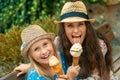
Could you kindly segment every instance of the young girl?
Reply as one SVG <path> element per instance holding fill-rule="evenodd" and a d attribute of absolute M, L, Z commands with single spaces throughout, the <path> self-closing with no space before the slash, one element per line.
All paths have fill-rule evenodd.
<path fill-rule="evenodd" d="M 30 25 L 22 31 L 21 35 L 22 41 L 23 43 L 21 47 L 21 51 L 22 55 L 28 57 L 31 63 L 31 68 L 28 72 L 27 75 L 26 80 L 56 80 L 56 77 L 57 79 L 57 80 L 63 80 L 63 78 L 58 78 L 57 77 L 57 75 L 52 71 L 50 66 L 49 65 L 49 58 L 54 55 L 55 56 L 58 58 L 58 55 L 55 49 L 55 47 L 53 43 L 53 41 L 55 37 L 56 36 L 52 33 L 46 33 L 40 26 L 36 25 Z M 73 67 L 70 69 L 75 69 L 79 70 L 79 66 L 75 66 L 77 67 Z M 67 74 L 68 76 L 67 78 L 70 80 L 72 80 L 69 76 L 68 74 Z M 72 74 L 74 71 L 70 72 L 67 72 L 70 74 Z M 74 75 L 76 76 L 79 74 Z"/>
<path fill-rule="evenodd" d="M 49 58 L 54 55 L 57 56 L 57 54 L 55 48 L 53 44 L 53 39 L 54 41 L 55 35 L 52 33 L 46 33 L 40 26 L 36 25 L 29 25 L 28 27 L 23 30 L 21 34 L 22 42 L 23 42 L 21 47 L 21 51 L 22 55 L 28 57 L 31 63 L 31 66 L 33 66 L 33 68 L 31 68 L 27 74 L 26 80 L 52 80 L 56 79 L 57 75 L 54 73 L 52 71 L 48 63 Z"/>

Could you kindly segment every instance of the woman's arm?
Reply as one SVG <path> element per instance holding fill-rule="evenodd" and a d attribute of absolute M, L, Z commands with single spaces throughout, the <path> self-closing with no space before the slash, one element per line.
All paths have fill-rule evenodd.
<path fill-rule="evenodd" d="M 30 63 L 28 64 L 22 64 L 24 63 L 21 64 L 13 69 L 15 70 L 13 71 L 21 71 L 19 72 L 18 72 L 17 76 L 21 76 L 20 75 L 25 73 L 29 71 L 28 70 L 32 67 Z"/>
<path fill-rule="evenodd" d="M 74 80 L 78 75 L 80 70 L 80 66 L 79 65 L 77 66 L 73 66 L 73 65 L 69 67 L 67 71 L 67 74 L 66 75 L 68 76 L 68 80 Z"/>

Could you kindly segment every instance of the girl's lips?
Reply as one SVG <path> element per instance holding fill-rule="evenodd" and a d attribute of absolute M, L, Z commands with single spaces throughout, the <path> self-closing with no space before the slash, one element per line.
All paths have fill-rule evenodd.
<path fill-rule="evenodd" d="M 45 59 L 49 58 L 50 55 L 46 55 L 42 57 L 41 58 L 41 59 Z"/>

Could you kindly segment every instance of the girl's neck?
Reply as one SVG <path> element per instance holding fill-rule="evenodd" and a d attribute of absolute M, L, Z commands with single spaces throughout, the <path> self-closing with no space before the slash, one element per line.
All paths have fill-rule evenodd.
<path fill-rule="evenodd" d="M 45 74 L 51 77 L 55 76 L 54 75 L 54 73 L 49 65 L 42 65 L 42 69 Z"/>
<path fill-rule="evenodd" d="M 52 68 L 47 64 L 42 64 L 41 67 L 46 70 L 48 70 Z"/>

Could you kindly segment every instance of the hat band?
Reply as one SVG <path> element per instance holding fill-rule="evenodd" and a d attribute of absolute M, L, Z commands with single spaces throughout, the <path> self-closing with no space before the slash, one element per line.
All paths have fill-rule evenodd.
<path fill-rule="evenodd" d="M 86 19 L 89 19 L 88 15 L 85 14 L 80 12 L 68 12 L 70 13 L 66 13 L 61 16 L 60 15 L 60 20 L 62 20 L 69 17 L 76 17 L 74 16 L 78 17 L 82 17 Z"/>

